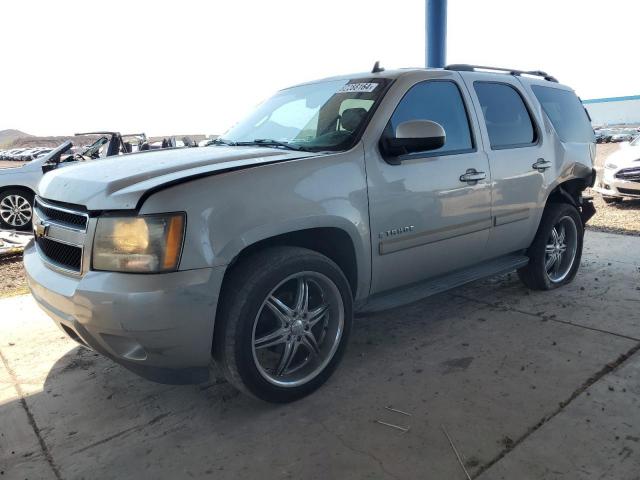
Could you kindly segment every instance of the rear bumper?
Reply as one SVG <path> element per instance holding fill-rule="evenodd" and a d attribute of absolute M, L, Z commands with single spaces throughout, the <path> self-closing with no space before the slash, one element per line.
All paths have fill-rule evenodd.
<path fill-rule="evenodd" d="M 39 305 L 65 333 L 78 342 L 95 350 L 145 378 L 162 383 L 198 383 L 208 380 L 216 308 L 225 268 L 208 268 L 170 273 L 145 275 L 90 271 L 81 277 L 72 277 L 52 270 L 42 261 L 32 242 L 25 248 L 24 263 L 30 290 Z"/>

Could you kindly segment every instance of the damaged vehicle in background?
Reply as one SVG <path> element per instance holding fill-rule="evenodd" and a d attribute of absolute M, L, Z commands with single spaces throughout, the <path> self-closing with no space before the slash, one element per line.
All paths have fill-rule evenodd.
<path fill-rule="evenodd" d="M 104 157 L 140 151 L 149 150 L 149 142 L 145 133 L 126 134 L 122 134 L 118 132 L 108 131 L 96 131 L 94 132 L 76 133 L 75 136 L 91 136 L 100 135 L 100 137 L 92 146 L 99 142 L 99 148 L 92 150 L 92 154 L 83 154 L 94 159 Z"/>
<path fill-rule="evenodd" d="M 74 147 L 71 141 L 66 142 L 54 149 L 21 166 L 0 169 L 0 229 L 23 230 L 30 230 L 32 223 L 34 195 L 36 186 L 42 177 L 44 173 L 62 166 L 124 154 L 136 150 L 145 151 L 149 145 L 145 134 L 129 134 L 123 135 L 118 132 L 89 132 L 76 134 L 76 136 L 95 135 L 100 135 L 91 145 L 83 147 Z M 30 149 L 23 149 L 23 153 Z"/>
<path fill-rule="evenodd" d="M 640 136 L 611 154 L 606 158 L 603 170 L 599 174 L 594 190 L 601 194 L 604 201 L 608 203 L 621 202 L 624 197 L 633 198 L 640 198 Z"/>

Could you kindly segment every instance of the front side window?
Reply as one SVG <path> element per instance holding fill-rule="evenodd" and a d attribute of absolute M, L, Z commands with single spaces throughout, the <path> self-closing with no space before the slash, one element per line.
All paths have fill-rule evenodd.
<path fill-rule="evenodd" d="M 595 140 L 593 130 L 583 105 L 578 98 L 572 91 L 549 87 L 534 85 L 531 88 L 547 116 L 553 125 L 560 139 L 564 142 L 575 142 L 590 143 Z"/>
<path fill-rule="evenodd" d="M 279 143 L 290 147 L 313 151 L 330 150 L 347 150 L 358 141 L 376 105 L 383 95 L 389 80 L 381 79 L 358 79 L 326 81 L 289 88 L 281 91 L 263 103 L 252 113 L 233 127 L 222 136 L 220 141 L 239 145 L 258 144 L 266 145 Z"/>
<path fill-rule="evenodd" d="M 391 134 L 403 122 L 414 120 L 428 120 L 436 122 L 444 128 L 446 137 L 445 144 L 441 148 L 429 151 L 428 155 L 469 151 L 473 149 L 473 143 L 466 109 L 459 89 L 453 81 L 427 81 L 414 85 L 401 100 L 393 114 L 387 127 L 387 134 Z"/>
<path fill-rule="evenodd" d="M 482 111 L 485 120 L 491 146 L 494 149 L 522 147 L 534 144 L 538 139 L 528 110 L 521 96 L 515 88 L 507 84 L 492 82 L 474 82 L 474 86 Z"/>

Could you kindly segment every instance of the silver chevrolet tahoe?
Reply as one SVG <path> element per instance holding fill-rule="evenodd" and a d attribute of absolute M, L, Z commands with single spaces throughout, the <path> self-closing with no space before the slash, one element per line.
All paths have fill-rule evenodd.
<path fill-rule="evenodd" d="M 24 261 L 33 297 L 69 337 L 149 379 L 167 383 L 205 382 L 213 372 L 221 372 L 237 388 L 266 401 L 287 402 L 311 393 L 328 379 L 344 354 L 355 312 L 373 312 L 405 304 L 486 276 L 514 270 L 529 289 L 548 290 L 570 283 L 579 268 L 585 223 L 595 211 L 582 192 L 594 182 L 595 139 L 585 110 L 573 91 L 547 74 L 454 64 L 444 69 L 411 69 L 358 74 L 312 82 L 281 90 L 208 147 L 136 153 L 134 162 L 121 157 L 50 171 L 39 183 L 34 211 L 34 240 L 25 251 Z"/>

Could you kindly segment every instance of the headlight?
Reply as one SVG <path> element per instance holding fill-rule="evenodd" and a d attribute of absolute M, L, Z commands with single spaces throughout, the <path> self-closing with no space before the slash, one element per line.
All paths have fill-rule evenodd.
<path fill-rule="evenodd" d="M 177 269 L 182 249 L 186 216 L 182 213 L 162 215 L 149 215 L 134 217 L 102 217 L 98 219 L 93 247 L 92 260 L 93 270 L 141 273 L 152 273 L 172 271 Z"/>
<path fill-rule="evenodd" d="M 615 164 L 611 163 L 606 163 L 605 165 L 605 169 L 616 169 L 619 167 Z"/>

